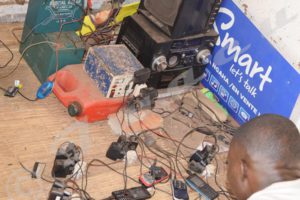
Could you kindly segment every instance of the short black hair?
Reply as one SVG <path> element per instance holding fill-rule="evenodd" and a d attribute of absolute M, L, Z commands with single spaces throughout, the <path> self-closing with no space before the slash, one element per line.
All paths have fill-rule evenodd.
<path fill-rule="evenodd" d="M 237 131 L 233 139 L 235 141 L 241 144 L 252 158 L 255 157 L 267 161 L 284 163 L 299 162 L 300 160 L 300 136 L 299 131 L 294 123 L 290 120 L 284 117 L 278 115 L 272 114 L 266 114 L 255 118 L 241 126 Z"/>

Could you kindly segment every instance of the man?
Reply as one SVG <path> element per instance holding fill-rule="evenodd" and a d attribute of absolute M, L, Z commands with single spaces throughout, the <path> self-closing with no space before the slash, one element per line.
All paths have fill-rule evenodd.
<path fill-rule="evenodd" d="M 228 180 L 231 191 L 236 196 L 238 200 L 300 200 L 300 137 L 299 132 L 295 125 L 290 120 L 280 116 L 268 114 L 256 118 L 241 126 L 234 137 L 231 144 L 228 157 Z"/>

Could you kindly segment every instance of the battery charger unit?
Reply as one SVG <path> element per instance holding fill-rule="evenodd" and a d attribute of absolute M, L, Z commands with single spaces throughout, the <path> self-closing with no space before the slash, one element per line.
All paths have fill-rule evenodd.
<path fill-rule="evenodd" d="M 32 30 L 33 33 L 44 33 L 66 31 L 75 31 L 81 28 L 82 24 L 82 21 L 84 13 L 84 3 L 83 5 L 84 0 L 54 0 L 56 1 L 48 0 L 30 0 L 28 4 L 27 14 L 25 21 L 25 26 Z"/>
<path fill-rule="evenodd" d="M 76 64 L 82 63 L 81 62 L 85 51 L 85 47 L 79 36 L 75 32 L 69 31 L 71 32 L 53 33 L 43 33 L 39 34 L 31 33 L 28 38 L 24 42 L 20 44 L 20 53 L 24 53 L 23 57 L 34 73 L 41 83 L 45 82 L 51 74 L 55 73 L 56 69 L 56 56 L 58 56 L 58 70 L 62 68 L 67 65 Z M 59 36 L 59 40 L 58 55 L 56 55 L 56 47 L 52 44 L 58 42 L 57 39 Z M 30 33 L 30 30 L 25 25 L 23 35 L 26 33 Z"/>

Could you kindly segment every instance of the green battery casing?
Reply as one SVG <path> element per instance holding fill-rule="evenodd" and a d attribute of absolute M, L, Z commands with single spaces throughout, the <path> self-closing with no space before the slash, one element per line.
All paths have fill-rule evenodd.
<path fill-rule="evenodd" d="M 74 64 L 78 64 L 82 62 L 83 54 L 84 56 L 85 47 L 79 36 L 77 36 L 75 32 L 64 32 L 60 33 L 45 33 L 37 34 L 33 33 L 26 39 L 24 43 L 21 43 L 20 48 L 20 54 L 27 48 L 23 56 L 25 60 L 39 80 L 41 82 L 46 81 L 48 77 L 52 74 L 56 72 L 56 45 L 50 43 L 50 42 L 59 44 L 57 52 L 58 54 L 58 70 L 62 68 L 67 65 Z M 29 29 L 28 27 L 25 27 L 23 31 L 28 33 Z M 42 42 L 42 44 L 36 44 Z"/>
<path fill-rule="evenodd" d="M 27 13 L 25 21 L 25 25 L 35 33 L 44 33 L 66 31 L 75 31 L 80 29 L 82 25 L 82 21 L 84 14 L 84 3 L 83 5 L 84 0 L 30 0 L 28 6 Z"/>

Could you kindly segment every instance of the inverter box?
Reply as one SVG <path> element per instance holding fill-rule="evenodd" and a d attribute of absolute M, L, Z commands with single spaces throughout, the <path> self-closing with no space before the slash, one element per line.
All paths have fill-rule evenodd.
<path fill-rule="evenodd" d="M 99 46 L 91 47 L 88 52 L 87 58 L 85 64 L 85 70 L 89 75 L 96 83 L 101 92 L 108 98 L 121 97 L 125 96 L 132 92 L 133 88 L 133 82 L 134 72 L 138 70 L 143 69 L 142 65 L 126 46 L 122 45 L 110 45 L 106 46 Z"/>

